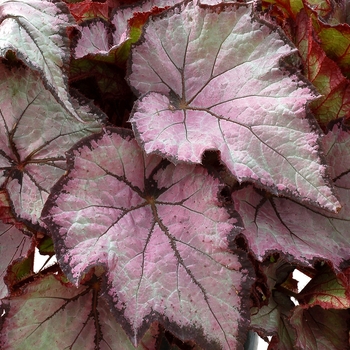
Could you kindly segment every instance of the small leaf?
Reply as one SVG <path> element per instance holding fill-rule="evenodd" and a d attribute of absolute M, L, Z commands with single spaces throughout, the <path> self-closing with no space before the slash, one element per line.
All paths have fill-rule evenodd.
<path fill-rule="evenodd" d="M 98 17 L 103 19 L 108 20 L 108 14 L 109 6 L 107 2 L 106 3 L 88 0 L 83 0 L 85 1 L 80 1 L 76 3 L 68 3 L 67 5 L 71 13 L 77 22 L 79 23 L 85 20 L 92 19 Z"/>
<path fill-rule="evenodd" d="M 9 71 L 1 64 L 0 69 L 0 124 L 1 128 L 0 137 L 0 186 L 7 188 L 16 216 L 36 226 L 44 204 L 52 186 L 64 174 L 66 167 L 66 160 L 65 153 L 72 145 L 85 136 L 101 130 L 101 121 L 96 120 L 97 114 L 87 105 L 78 106 L 76 110 L 80 118 L 86 123 L 80 123 L 58 104 L 49 91 L 45 89 L 37 73 L 25 68 Z"/>
<path fill-rule="evenodd" d="M 107 133 L 103 133 L 86 138 L 68 153 L 69 169 L 68 175 L 57 183 L 42 213 L 44 221 L 50 229 L 54 239 L 59 263 L 71 281 L 77 283 L 90 268 L 97 265 L 105 266 L 107 270 L 107 287 L 103 294 L 109 298 L 116 316 L 136 347 L 151 322 L 159 321 L 171 332 L 182 340 L 192 339 L 205 348 L 215 349 L 219 348 L 236 349 L 243 344 L 247 325 L 246 310 L 251 282 L 249 264 L 242 251 L 230 250 L 231 240 L 240 229 L 238 220 L 233 211 L 230 215 L 218 200 L 219 182 L 208 174 L 205 169 L 199 166 L 183 164 L 176 166 L 156 155 L 146 156 L 126 129 L 107 129 Z"/>
<path fill-rule="evenodd" d="M 252 18 L 248 7 L 212 6 L 203 8 L 192 2 L 168 10 L 163 16 L 151 18 L 144 30 L 143 40 L 133 47 L 128 81 L 141 97 L 136 103 L 130 120 L 137 138 L 147 153 L 162 154 L 176 164 L 182 161 L 199 164 L 205 150 L 220 150 L 222 160 L 240 182 L 249 180 L 275 194 L 283 195 L 314 204 L 333 211 L 339 210 L 340 205 L 333 193 L 326 175 L 326 168 L 319 156 L 318 135 L 307 117 L 305 105 L 316 98 L 309 87 L 301 82 L 300 78 L 280 68 L 281 60 L 296 50 L 287 44 L 278 32 Z"/>
<path fill-rule="evenodd" d="M 77 41 L 74 51 L 76 59 L 84 57 L 88 55 L 91 58 L 102 61 L 113 63 L 118 65 L 124 67 L 125 63 L 129 56 L 131 45 L 137 42 L 141 35 L 142 29 L 149 16 L 159 14 L 177 2 L 174 0 L 151 0 L 135 6 L 122 8 L 117 7 L 111 17 L 111 25 L 108 24 L 101 20 L 97 20 L 83 23 L 79 28 L 81 34 Z"/>
<path fill-rule="evenodd" d="M 282 258 L 280 258 L 272 264 L 269 260 L 261 265 L 262 270 L 266 276 L 270 294 L 268 304 L 261 307 L 260 309 L 256 307 L 251 308 L 251 328 L 258 332 L 264 336 L 275 336 L 271 343 L 277 345 L 275 348 L 270 345 L 271 349 L 288 350 L 294 350 L 294 343 L 296 336 L 295 330 L 294 330 L 289 321 L 294 305 L 289 296 L 277 290 L 277 288 L 285 283 L 291 273 L 295 269 L 292 265 Z"/>
<path fill-rule="evenodd" d="M 349 314 L 348 310 L 336 310 L 330 309 L 326 310 L 318 306 L 307 309 L 305 309 L 301 306 L 297 306 L 294 310 L 290 321 L 292 325 L 296 330 L 297 334 L 297 338 L 294 349 L 307 350 L 321 350 L 325 349 L 330 350 L 349 349 L 349 330 L 347 322 L 349 322 Z"/>
<path fill-rule="evenodd" d="M 345 23 L 335 25 L 331 25 L 326 23 L 318 17 L 316 13 L 309 8 L 308 10 L 308 14 L 311 19 L 316 33 L 320 39 L 320 44 L 322 48 L 326 53 L 328 57 L 332 59 L 341 68 L 343 73 L 346 77 L 350 78 L 350 54 L 349 50 L 350 42 L 350 26 Z"/>
<path fill-rule="evenodd" d="M 59 1 L 31 0 L 12 1 L 0 0 L 0 35 L 1 39 L 0 44 L 0 55 L 4 58 L 9 50 L 13 51 L 31 68 L 39 71 L 47 88 L 51 91 L 56 100 L 73 116 L 77 119 L 81 121 L 80 117 L 75 111 L 71 103 L 66 84 L 67 74 L 67 66 L 70 56 L 69 45 L 66 30 L 69 25 L 73 21 L 64 3 Z"/>
<path fill-rule="evenodd" d="M 318 305 L 325 309 L 333 308 L 334 309 L 346 309 L 350 308 L 350 288 L 347 280 L 341 277 L 342 274 L 338 277 L 331 268 L 326 265 L 307 285 L 300 294 L 300 300 L 308 306 L 313 306 Z"/>
<path fill-rule="evenodd" d="M 112 30 L 105 21 L 99 20 L 84 22 L 79 28 L 81 35 L 77 42 L 74 52 L 76 59 L 81 58 L 87 55 L 95 54 L 104 55 L 108 55 L 108 52 L 111 46 L 111 32 Z"/>
<path fill-rule="evenodd" d="M 289 321 L 294 305 L 288 296 L 275 290 L 270 298 L 268 305 L 264 306 L 259 310 L 251 309 L 251 325 L 252 329 L 259 331 L 266 336 L 275 336 L 271 343 L 276 345 L 274 347 L 270 345 L 269 349 L 288 350 L 295 350 L 294 344 L 296 337 L 296 333 Z"/>
<path fill-rule="evenodd" d="M 318 100 L 314 101 L 310 104 L 310 108 L 321 126 L 325 128 L 330 121 L 346 116 L 350 113 L 350 81 L 344 77 L 339 67 L 334 61 L 327 57 L 320 45 L 317 36 L 312 27 L 311 22 L 305 11 L 301 11 L 296 20 L 296 40 L 300 54 L 303 60 L 304 74 L 314 85 L 322 96 Z"/>

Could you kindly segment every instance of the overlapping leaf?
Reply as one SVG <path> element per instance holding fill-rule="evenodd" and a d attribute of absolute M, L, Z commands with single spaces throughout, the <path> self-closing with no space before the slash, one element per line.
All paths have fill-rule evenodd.
<path fill-rule="evenodd" d="M 248 240 L 251 248 L 259 259 L 265 256 L 267 252 L 278 251 L 291 255 L 302 263 L 311 263 L 314 258 L 331 261 L 338 270 L 342 262 L 349 259 L 350 253 L 349 239 L 350 207 L 350 178 L 349 174 L 350 168 L 350 138 L 348 133 L 337 129 L 333 132 L 329 132 L 324 140 L 328 163 L 331 165 L 331 176 L 335 181 L 336 189 L 342 204 L 342 210 L 337 214 L 330 214 L 323 210 L 304 206 L 286 198 L 276 198 L 262 192 L 258 192 L 251 186 L 244 188 L 233 193 L 233 198 L 236 205 L 236 209 L 242 216 L 245 228 L 244 233 Z"/>
<path fill-rule="evenodd" d="M 69 174 L 58 182 L 43 211 L 43 219 L 53 234 L 60 264 L 71 280 L 77 282 L 85 271 L 96 265 L 104 265 L 107 270 L 108 287 L 105 293 L 111 299 L 117 319 L 121 322 L 135 345 L 139 342 L 150 322 L 160 320 L 167 329 L 182 339 L 193 339 L 202 347 L 236 349 L 242 344 L 241 333 L 245 331 L 246 302 L 250 285 L 249 268 L 244 258 L 232 253 L 229 247 L 231 234 L 237 229 L 238 222 L 218 202 L 219 183 L 200 166 L 182 164 L 177 166 L 155 155 L 146 157 L 128 131 L 119 129 L 107 129 L 107 133 L 103 133 L 84 140 L 69 152 Z"/>
<path fill-rule="evenodd" d="M 328 58 L 318 42 L 319 41 L 312 27 L 311 21 L 303 10 L 297 17 L 296 38 L 298 48 L 304 63 L 304 73 L 308 80 L 312 82 L 322 97 L 310 104 L 313 113 L 321 126 L 325 127 L 331 121 L 345 116 L 350 113 L 350 81 L 344 77 L 340 69 L 335 62 Z"/>
<path fill-rule="evenodd" d="M 20 350 L 33 349 L 96 349 L 103 350 L 111 349 L 120 350 L 135 349 L 120 326 L 110 313 L 109 307 L 105 301 L 99 297 L 99 281 L 75 288 L 64 282 L 64 277 L 49 275 L 42 278 L 38 278 L 24 289 L 20 295 L 5 300 L 1 311 L 7 311 L 6 315 L 2 322 L 2 331 L 0 337 L 0 343 L 1 349 L 16 349 Z M 140 346 L 138 349 L 155 349 L 155 339 L 151 334 L 156 332 L 156 328 L 151 330 L 142 341 L 144 346 Z"/>
<path fill-rule="evenodd" d="M 345 277 L 343 273 L 341 273 L 337 276 L 328 266 L 319 272 L 308 284 L 302 291 L 300 294 L 300 298 L 302 299 L 303 303 L 307 303 L 308 306 L 313 306 L 318 305 L 325 309 L 333 308 L 334 309 L 346 309 L 350 308 L 350 297 L 349 299 L 350 292 L 349 281 Z"/>
<path fill-rule="evenodd" d="M 11 224 L 7 224 L 0 222 L 0 285 L 0 299 L 4 298 L 8 293 L 8 289 L 5 283 L 4 279 L 8 266 L 10 265 L 17 259 L 26 257 L 31 246 L 33 242 L 31 237 L 25 235 L 17 228 Z"/>
<path fill-rule="evenodd" d="M 316 14 L 310 11 L 309 15 L 313 23 L 313 26 L 316 32 L 320 39 L 320 45 L 325 51 L 328 57 L 332 58 L 337 64 L 341 68 L 344 75 L 350 78 L 350 49 L 349 51 L 350 43 L 350 27 L 348 24 L 344 23 L 333 25 L 328 24 L 318 18 Z"/>
<path fill-rule="evenodd" d="M 151 0 L 135 6 L 122 8 L 117 8 L 112 15 L 111 22 L 112 26 L 102 21 L 98 21 L 82 23 L 80 27 L 81 36 L 77 41 L 75 49 L 75 58 L 81 58 L 87 55 L 99 60 L 116 63 L 120 65 L 125 63 L 129 55 L 131 45 L 136 42 L 140 37 L 143 27 L 149 16 L 157 14 L 181 1 L 171 0 Z"/>
<path fill-rule="evenodd" d="M 3 58 L 9 50 L 14 51 L 29 66 L 40 72 L 45 83 L 60 104 L 71 114 L 76 118 L 80 120 L 79 116 L 75 111 L 71 103 L 67 89 L 66 78 L 66 73 L 68 61 L 70 57 L 70 53 L 68 40 L 66 32 L 67 26 L 74 21 L 69 14 L 68 10 L 62 2 L 41 0 L 25 0 L 19 1 L 5 0 L 1 0 L 0 5 L 1 12 L 0 19 L 0 54 Z"/>
<path fill-rule="evenodd" d="M 222 160 L 239 181 L 250 180 L 273 193 L 290 196 L 335 211 L 339 209 L 339 203 L 333 194 L 326 179 L 326 169 L 319 157 L 318 137 L 306 115 L 305 105 L 315 97 L 310 90 L 296 75 L 292 75 L 280 68 L 280 60 L 296 51 L 282 39 L 279 33 L 251 18 L 249 7 L 222 7 L 217 11 L 216 7 L 201 7 L 194 3 L 190 2 L 168 11 L 164 16 L 153 18 L 149 21 L 140 44 L 133 47 L 129 82 L 139 95 L 144 94 L 134 106 L 131 122 L 137 138 L 147 153 L 160 153 L 176 163 L 180 161 L 200 163 L 204 151 L 210 149 L 220 149 Z"/>
<path fill-rule="evenodd" d="M 67 5 L 71 13 L 77 22 L 79 23 L 85 20 L 93 19 L 98 17 L 107 20 L 108 18 L 109 6 L 108 2 L 100 2 L 89 0 L 80 1 L 75 3 L 68 3 Z"/>
<path fill-rule="evenodd" d="M 20 259 L 26 259 L 27 256 L 33 252 L 34 244 L 32 237 L 28 234 L 23 234 L 23 232 L 27 231 L 25 225 L 16 221 L 13 215 L 9 201 L 7 192 L 4 190 L 0 190 L 0 269 L 0 299 L 8 295 L 8 277 L 6 283 L 4 279 L 7 273 L 8 267 L 12 265 Z M 21 272 L 15 276 L 17 280 L 21 278 Z"/>
<path fill-rule="evenodd" d="M 265 336 L 275 336 L 276 339 L 272 341 L 277 343 L 278 349 L 282 350 L 289 349 L 293 349 L 294 342 L 296 335 L 295 331 L 290 324 L 289 321 L 294 305 L 289 296 L 276 290 L 276 287 L 282 284 L 287 278 L 294 268 L 291 264 L 280 258 L 275 263 L 264 263 L 262 269 L 267 278 L 267 284 L 271 293 L 269 297 L 268 304 L 259 309 L 256 307 L 251 308 L 251 327 L 255 330 L 260 331 Z"/>
<path fill-rule="evenodd" d="M 349 349 L 349 327 L 348 329 L 349 314 L 348 310 L 336 310 L 332 309 L 326 310 L 318 306 L 307 309 L 305 309 L 301 306 L 297 306 L 294 310 L 290 321 L 293 327 L 295 328 L 298 335 L 295 345 L 291 350 L 297 349 L 298 350 L 312 349 L 319 350 L 327 349 L 332 350 L 345 349 Z"/>
<path fill-rule="evenodd" d="M 79 122 L 67 112 L 54 98 L 50 92 L 46 90 L 38 76 L 35 72 L 23 68 L 11 71 L 0 65 L 0 125 L 1 129 L 0 138 L 0 185 L 8 190 L 15 212 L 17 216 L 37 225 L 41 211 L 52 186 L 64 174 L 66 167 L 65 153 L 72 145 L 85 136 L 101 130 L 101 125 L 88 105 L 77 106 L 77 112 L 84 123 Z"/>

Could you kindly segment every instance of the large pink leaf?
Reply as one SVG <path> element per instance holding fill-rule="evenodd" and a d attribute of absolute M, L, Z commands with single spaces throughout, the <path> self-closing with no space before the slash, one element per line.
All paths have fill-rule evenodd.
<path fill-rule="evenodd" d="M 131 350 L 135 349 L 120 326 L 114 319 L 105 300 L 99 297 L 99 281 L 85 285 L 81 285 L 77 288 L 65 282 L 63 276 L 48 275 L 37 279 L 23 289 L 19 295 L 5 299 L 2 310 L 6 311 L 6 315 L 2 320 L 2 327 L 0 337 L 0 343 L 1 349 L 58 349 L 111 350 Z M 139 350 L 155 349 L 155 340 L 152 336 L 155 330 L 151 329 L 142 341 L 144 345 L 140 345 Z"/>
<path fill-rule="evenodd" d="M 326 177 L 326 168 L 319 157 L 318 135 L 307 118 L 305 107 L 315 96 L 310 89 L 298 76 L 280 68 L 281 60 L 295 51 L 278 32 L 252 18 L 250 7 L 201 7 L 191 1 L 167 12 L 162 16 L 151 18 L 146 27 L 140 44 L 133 47 L 129 83 L 141 97 L 134 106 L 131 122 L 138 140 L 147 153 L 160 153 L 175 163 L 182 161 L 200 163 L 204 151 L 210 149 L 220 150 L 222 160 L 239 181 L 250 180 L 273 193 L 290 196 L 335 211 L 339 209 L 339 203 L 333 194 Z"/>
<path fill-rule="evenodd" d="M 106 133 L 89 137 L 69 151 L 69 173 L 57 183 L 43 211 L 43 219 L 50 229 L 53 235 L 60 264 L 70 279 L 76 283 L 92 266 L 103 265 L 107 270 L 108 286 L 105 292 L 113 305 L 116 316 L 136 346 L 151 321 L 159 320 L 172 332 L 182 339 L 193 339 L 205 348 L 238 349 L 242 343 L 242 332 L 246 331 L 245 322 L 250 283 L 247 261 L 229 248 L 230 238 L 238 228 L 238 223 L 218 201 L 219 182 L 208 175 L 205 169 L 199 166 L 183 164 L 176 166 L 156 155 L 146 156 L 127 130 L 108 129 Z"/>
<path fill-rule="evenodd" d="M 50 90 L 61 105 L 71 114 L 79 120 L 81 120 L 71 103 L 69 95 L 67 92 L 66 74 L 67 66 L 70 56 L 69 44 L 66 29 L 74 21 L 64 3 L 59 1 L 35 0 L 23 0 L 19 1 L 5 0 L 0 0 L 0 55 L 4 58 L 9 50 L 13 51 L 30 67 L 40 72 L 46 85 Z"/>
<path fill-rule="evenodd" d="M 247 238 L 251 248 L 260 260 L 269 252 L 279 251 L 292 256 L 302 263 L 311 264 L 314 258 L 331 261 L 338 270 L 342 262 L 349 259 L 350 253 L 349 239 L 350 207 L 350 138 L 348 133 L 335 129 L 334 132 L 329 132 L 324 140 L 324 144 L 333 179 L 342 205 L 341 211 L 337 214 L 332 214 L 321 209 L 317 209 L 300 204 L 286 198 L 277 198 L 248 186 L 233 193 L 233 199 L 237 210 L 243 218 L 245 229 L 243 233 Z"/>
<path fill-rule="evenodd" d="M 52 186 L 64 174 L 66 167 L 66 161 L 65 152 L 74 144 L 85 136 L 101 130 L 101 125 L 88 104 L 77 107 L 76 112 L 85 123 L 79 122 L 64 109 L 44 86 L 36 73 L 28 69 L 23 68 L 10 71 L 1 64 L 0 69 L 0 171 L 0 185 L 8 190 L 15 212 L 17 216 L 28 221 L 33 224 L 37 224 L 41 211 Z"/>

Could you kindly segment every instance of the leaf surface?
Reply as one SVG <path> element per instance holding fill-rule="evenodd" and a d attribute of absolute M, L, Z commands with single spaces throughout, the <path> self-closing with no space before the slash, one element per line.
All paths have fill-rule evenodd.
<path fill-rule="evenodd" d="M 310 104 L 310 108 L 321 126 L 325 128 L 330 121 L 346 116 L 350 113 L 350 84 L 349 80 L 345 78 L 337 64 L 329 58 L 320 46 L 319 41 L 312 27 L 311 22 L 305 11 L 301 11 L 297 17 L 296 22 L 296 40 L 298 48 L 304 64 L 304 74 L 308 79 L 317 89 L 322 96 L 318 99 Z"/>
<path fill-rule="evenodd" d="M 24 289 L 21 294 L 4 300 L 3 309 L 8 313 L 2 321 L 2 331 L 0 337 L 1 349 L 16 349 L 20 350 L 35 349 L 65 349 L 108 350 L 112 349 L 119 350 L 131 350 L 135 349 L 120 326 L 113 317 L 105 300 L 99 297 L 98 282 L 76 287 L 64 282 L 64 276 L 49 275 L 42 278 L 38 278 Z M 150 333 L 146 335 L 142 342 L 146 347 L 140 346 L 139 350 L 155 348 L 155 340 Z"/>
<path fill-rule="evenodd" d="M 108 285 L 105 294 L 110 298 L 116 316 L 135 345 L 139 342 L 150 322 L 158 320 L 170 331 L 182 340 L 193 339 L 203 347 L 230 349 L 240 348 L 244 342 L 241 332 L 246 332 L 245 318 L 248 288 L 250 288 L 249 265 L 245 259 L 229 248 L 230 238 L 239 228 L 239 222 L 218 201 L 219 182 L 213 178 L 200 166 L 182 164 L 176 166 L 156 155 L 146 156 L 126 129 L 107 129 L 107 133 L 89 137 L 72 149 L 69 154 L 69 174 L 58 182 L 43 211 L 43 219 L 52 232 L 57 249 L 58 261 L 70 279 L 76 283 L 94 265 L 104 265 L 107 270 Z"/>
<path fill-rule="evenodd" d="M 0 186 L 5 187 L 8 191 L 15 213 L 18 217 L 36 225 L 42 209 L 52 186 L 64 174 L 66 167 L 66 161 L 65 152 L 80 139 L 90 134 L 101 130 L 101 121 L 97 121 L 97 116 L 87 104 L 77 107 L 77 112 L 84 123 L 79 122 L 66 111 L 43 85 L 36 72 L 23 68 L 16 70 L 10 71 L 1 64 L 0 69 L 1 80 L 0 85 L 0 124 L 2 132 L 0 134 Z"/>
<path fill-rule="evenodd" d="M 346 309 L 350 308 L 350 300 L 349 296 L 350 294 L 349 281 L 342 272 L 337 276 L 332 269 L 326 266 L 307 284 L 300 294 L 301 300 L 309 306 L 319 305 L 324 309 L 334 308 L 332 309 Z"/>
<path fill-rule="evenodd" d="M 293 350 L 296 333 L 289 321 L 294 305 L 289 296 L 277 290 L 278 286 L 285 282 L 289 275 L 294 269 L 293 265 L 280 258 L 273 263 L 263 263 L 261 267 L 267 278 L 267 284 L 269 288 L 270 294 L 267 305 L 266 304 L 259 309 L 256 307 L 251 308 L 251 326 L 254 330 L 259 331 L 265 336 L 276 336 L 272 343 L 278 344 L 277 347 L 280 350 Z"/>
<path fill-rule="evenodd" d="M 0 222 L 0 298 L 2 299 L 8 295 L 8 289 L 5 283 L 4 278 L 6 274 L 8 266 L 10 265 L 17 259 L 26 257 L 30 248 L 32 244 L 32 238 L 28 236 L 23 234 L 15 225 L 11 224 L 7 224 Z"/>
<path fill-rule="evenodd" d="M 290 322 L 296 330 L 298 335 L 297 340 L 295 345 L 295 349 L 306 350 L 320 350 L 327 349 L 332 350 L 345 349 L 349 349 L 349 329 L 347 323 L 349 320 L 349 314 L 348 310 L 323 309 L 319 305 L 308 309 L 305 309 L 299 305 L 294 310 Z"/>
<path fill-rule="evenodd" d="M 81 35 L 75 46 L 75 58 L 82 58 L 86 56 L 99 60 L 116 63 L 120 66 L 124 66 L 126 61 L 129 56 L 131 45 L 137 42 L 141 35 L 142 29 L 149 16 L 157 14 L 181 1 L 171 0 L 152 0 L 134 6 L 121 8 L 117 7 L 111 16 L 111 26 L 103 21 L 85 22 L 79 28 Z"/>
<path fill-rule="evenodd" d="M 226 6 L 216 12 L 216 6 L 203 8 L 192 2 L 168 10 L 163 16 L 151 18 L 145 29 L 142 41 L 132 49 L 129 83 L 141 97 L 136 103 L 130 120 L 137 138 L 147 153 L 162 154 L 176 164 L 181 161 L 200 163 L 204 150 L 220 150 L 222 160 L 240 182 L 248 180 L 276 194 L 290 196 L 335 211 L 341 206 L 333 194 L 326 176 L 326 169 L 319 156 L 318 136 L 307 117 L 305 107 L 307 103 L 315 98 L 309 87 L 300 81 L 299 77 L 280 68 L 280 61 L 296 50 L 286 43 L 277 32 L 251 18 L 251 8 Z"/>
<path fill-rule="evenodd" d="M 69 95 L 67 92 L 66 74 L 67 66 L 70 56 L 70 51 L 66 29 L 73 21 L 68 10 L 63 2 L 56 1 L 36 0 L 24 0 L 20 1 L 6 0 L 1 0 L 0 5 L 1 13 L 0 18 L 1 22 L 0 27 L 0 55 L 4 58 L 9 50 L 13 51 L 30 67 L 40 72 L 45 84 L 50 90 L 60 104 L 71 114 L 79 120 L 81 120 L 79 116 L 75 111 L 71 103 Z"/>
<path fill-rule="evenodd" d="M 341 263 L 349 258 L 350 250 L 349 244 L 350 198 L 350 141 L 349 134 L 336 128 L 333 132 L 329 132 L 325 137 L 323 142 L 335 187 L 342 204 L 342 210 L 337 214 L 331 214 L 324 210 L 306 206 L 286 198 L 277 198 L 266 193 L 255 189 L 250 185 L 232 194 L 236 209 L 242 216 L 245 228 L 243 232 L 248 239 L 249 245 L 260 260 L 269 252 L 280 251 L 293 257 L 303 264 L 311 264 L 314 258 L 331 261 L 339 272 Z"/>

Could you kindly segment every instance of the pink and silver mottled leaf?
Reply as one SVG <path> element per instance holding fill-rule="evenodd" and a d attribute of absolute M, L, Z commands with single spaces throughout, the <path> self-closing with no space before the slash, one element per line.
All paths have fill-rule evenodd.
<path fill-rule="evenodd" d="M 105 300 L 99 297 L 98 290 L 93 288 L 97 285 L 75 287 L 62 282 L 63 277 L 50 275 L 43 278 L 39 278 L 27 286 L 20 295 L 5 299 L 3 307 L 7 314 L 2 320 L 2 331 L 0 335 L 0 341 L 1 349 L 15 349 L 19 350 L 34 349 L 79 349 L 92 350 L 96 349 L 105 350 L 131 350 L 135 349 L 121 327 L 110 313 L 109 307 Z M 150 349 L 155 348 L 155 339 L 147 334 L 144 340 L 146 346 Z M 139 350 L 146 348 L 140 346 Z"/>
<path fill-rule="evenodd" d="M 92 54 L 108 54 L 111 44 L 110 45 L 111 36 L 110 38 L 111 33 L 110 32 L 111 30 L 104 21 L 100 20 L 96 20 L 91 22 L 84 22 L 79 28 L 81 36 L 78 40 L 77 44 L 75 48 L 75 58 L 81 58 L 87 55 Z"/>
<path fill-rule="evenodd" d="M 145 1 L 140 4 L 133 6 L 122 8 L 118 8 L 114 14 L 111 21 L 115 26 L 116 30 L 113 34 L 113 39 L 114 45 L 120 46 L 124 42 L 130 38 L 130 28 L 128 24 L 129 20 L 132 19 L 135 13 L 140 13 L 149 12 L 156 8 L 165 8 L 173 6 L 183 1 L 179 0 L 148 0 L 150 1 Z"/>
<path fill-rule="evenodd" d="M 122 8 L 117 7 L 112 17 L 111 21 L 112 27 L 108 26 L 103 20 L 97 20 L 89 23 L 85 21 L 79 28 L 81 35 L 76 44 L 74 57 L 77 59 L 93 54 L 95 59 L 112 62 L 124 63 L 128 56 L 131 44 L 135 43 L 140 37 L 144 23 L 145 23 L 150 15 L 159 13 L 181 1 L 169 0 L 152 0 L 134 6 Z"/>
<path fill-rule="evenodd" d="M 92 133 L 101 131 L 101 122 L 96 120 L 97 115 L 93 114 L 89 106 L 85 105 L 76 108 L 76 112 L 85 123 L 79 122 L 66 111 L 43 85 L 36 72 L 24 68 L 10 71 L 1 64 L 0 69 L 1 80 L 0 85 L 0 185 L 7 189 L 17 217 L 33 224 L 37 224 L 44 204 L 53 185 L 64 173 L 66 168 L 66 161 L 65 152 L 74 144 L 82 138 Z"/>
<path fill-rule="evenodd" d="M 286 198 L 277 198 L 248 186 L 233 193 L 233 199 L 235 203 L 235 207 L 242 217 L 245 227 L 244 234 L 248 240 L 250 247 L 260 260 L 269 252 L 279 251 L 291 255 L 300 262 L 312 265 L 314 258 L 331 261 L 339 272 L 341 263 L 349 258 L 350 254 L 349 240 L 350 208 L 350 138 L 348 133 L 336 129 L 334 132 L 329 132 L 324 138 L 323 142 L 331 172 L 342 207 L 341 211 L 337 214 L 333 214 L 324 210 L 302 205 Z"/>
<path fill-rule="evenodd" d="M 25 61 L 25 63 L 32 68 L 39 71 L 45 83 L 60 104 L 71 114 L 79 120 L 81 120 L 71 103 L 69 95 L 67 92 L 66 74 L 67 66 L 70 56 L 69 44 L 66 32 L 67 26 L 74 21 L 64 3 L 59 1 L 33 0 L 12 1 L 10 0 L 0 0 L 0 38 L 0 54 L 3 58 L 9 50 L 16 52 L 17 56 Z"/>
<path fill-rule="evenodd" d="M 230 214 L 218 201 L 219 181 L 213 178 L 200 166 L 184 164 L 176 166 L 156 155 L 146 156 L 128 130 L 116 129 L 107 129 L 107 133 L 92 136 L 83 140 L 68 153 L 69 171 L 55 186 L 42 213 L 43 219 L 50 229 L 55 242 L 59 263 L 69 278 L 77 284 L 84 272 L 97 265 L 104 265 L 107 270 L 108 287 L 105 292 L 109 297 L 117 318 L 123 325 L 134 345 L 138 343 L 151 322 L 158 321 L 182 340 L 193 339 L 203 347 L 231 349 L 240 348 L 243 341 L 241 332 L 246 331 L 245 317 L 250 285 L 249 264 L 241 254 L 228 248 L 232 238 L 240 228 L 234 212 Z"/>
<path fill-rule="evenodd" d="M 151 18 L 145 28 L 143 39 L 139 44 L 133 47 L 129 82 L 139 95 L 145 94 L 136 102 L 130 120 L 138 140 L 147 153 L 160 153 L 175 163 L 181 161 L 200 163 L 204 150 L 220 149 L 222 160 L 239 182 L 249 180 L 275 194 L 290 196 L 336 212 L 341 206 L 333 193 L 326 175 L 326 168 L 319 156 L 318 133 L 314 131 L 305 109 L 306 104 L 315 98 L 309 87 L 297 77 L 280 68 L 280 60 L 296 51 L 275 31 L 253 19 L 250 14 L 251 9 L 244 7 L 209 7 L 202 8 L 191 2 L 166 12 L 163 16 Z"/>

